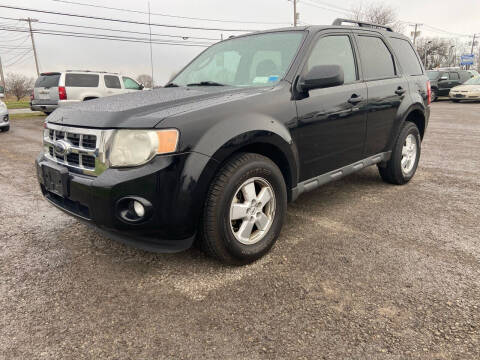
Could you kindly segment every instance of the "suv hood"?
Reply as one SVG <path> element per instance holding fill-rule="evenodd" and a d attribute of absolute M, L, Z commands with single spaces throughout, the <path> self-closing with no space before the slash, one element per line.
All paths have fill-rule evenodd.
<path fill-rule="evenodd" d="M 83 102 L 58 108 L 47 118 L 48 122 L 55 123 L 60 125 L 105 128 L 152 128 L 167 117 L 201 109 L 223 103 L 240 99 L 258 94 L 270 89 L 264 87 L 236 88 L 224 86 L 216 87 L 190 87 L 162 88 L 149 91 L 144 91 L 113 96 Z"/>

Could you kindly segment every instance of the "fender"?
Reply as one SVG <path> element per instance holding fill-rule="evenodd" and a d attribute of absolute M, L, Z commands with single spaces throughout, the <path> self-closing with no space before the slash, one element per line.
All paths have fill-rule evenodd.
<path fill-rule="evenodd" d="M 397 121 L 393 130 L 389 141 L 389 145 L 388 150 L 392 150 L 395 142 L 400 132 L 403 125 L 408 117 L 412 112 L 417 110 L 421 112 L 425 119 L 425 129 L 428 121 L 428 116 L 426 116 L 427 109 L 423 104 L 423 98 L 421 102 L 416 102 L 412 104 L 404 111 L 403 111 L 399 121 Z M 421 99 L 420 95 L 418 94 L 419 98 Z"/>
<path fill-rule="evenodd" d="M 263 114 L 250 114 L 247 116 L 237 116 L 227 119 L 216 124 L 203 135 L 192 150 L 209 156 L 218 163 L 222 163 L 234 153 L 246 147 L 256 144 L 267 144 L 273 146 L 281 153 L 288 163 L 289 171 L 291 175 L 289 182 L 292 187 L 296 186 L 299 174 L 298 163 L 298 152 L 289 130 L 282 124 L 276 120 Z"/>

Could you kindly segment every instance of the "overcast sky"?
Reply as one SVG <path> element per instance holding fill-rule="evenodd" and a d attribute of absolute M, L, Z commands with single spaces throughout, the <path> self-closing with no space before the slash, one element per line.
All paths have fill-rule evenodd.
<path fill-rule="evenodd" d="M 151 12 L 187 17 L 238 21 L 238 23 L 191 20 L 152 15 L 152 23 L 187 26 L 232 29 L 266 29 L 292 25 L 292 3 L 286 0 L 244 0 L 240 1 L 226 0 L 150 0 Z M 135 77 L 143 73 L 150 74 L 150 58 L 149 45 L 93 39 L 84 39 L 37 34 L 35 36 L 41 71 L 59 71 L 67 69 L 83 69 L 102 70 L 125 73 Z M 432 28 L 442 29 L 451 33 L 470 34 L 480 31 L 480 0 L 456 0 L 453 6 L 452 0 L 384 0 L 383 3 L 391 5 L 396 9 L 400 20 L 426 24 L 420 30 L 427 36 L 452 36 Z M 0 5 L 5 5 L 130 20 L 144 22 L 149 20 L 147 15 L 63 3 L 52 0 L 0 0 Z M 36 76 L 32 54 L 21 57 L 32 44 L 26 34 L 0 31 L 0 55 L 6 67 L 5 72 L 21 72 L 30 76 Z M 190 47 L 155 44 L 153 50 L 155 83 L 162 84 L 204 48 Z M 351 0 L 300 0 L 298 7 L 301 22 L 312 24 L 329 24 L 337 17 L 346 17 L 345 10 L 360 2 Z M 24 18 L 29 16 L 43 21 L 144 32 L 148 32 L 148 26 L 134 25 L 29 12 L 0 8 L 0 17 Z M 239 33 L 235 32 L 180 29 L 153 26 L 152 32 L 164 35 L 176 35 L 217 39 Z M 121 0 L 68 0 L 75 2 L 143 11 L 147 11 L 148 2 L 144 0 L 131 1 Z M 143 38 L 147 35 L 135 34 L 109 33 L 105 31 L 76 28 L 69 28 L 36 23 L 33 28 L 91 33 L 100 33 Z M 10 25 L 25 27 L 23 23 L 0 18 L 0 26 Z M 166 38 L 170 40 L 202 42 L 206 40 Z M 409 25 L 405 25 L 406 32 L 410 31 Z M 19 45 L 19 49 L 11 50 Z"/>

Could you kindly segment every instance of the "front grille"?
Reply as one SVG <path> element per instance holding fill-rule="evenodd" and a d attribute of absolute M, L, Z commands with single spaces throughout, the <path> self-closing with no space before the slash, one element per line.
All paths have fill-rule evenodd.
<path fill-rule="evenodd" d="M 51 160 L 71 168 L 70 171 L 82 173 L 86 175 L 97 176 L 107 168 L 105 150 L 109 140 L 113 133 L 113 130 L 105 130 L 89 129 L 61 126 L 47 123 L 47 128 L 44 133 L 44 140 L 45 156 Z M 55 146 L 57 141 L 62 141 L 67 150 L 65 154 L 60 154 L 55 151 Z M 58 144 L 60 150 L 63 144 Z"/>
<path fill-rule="evenodd" d="M 79 159 L 79 154 L 73 153 L 71 153 L 67 155 L 67 162 L 68 164 L 78 166 L 80 164 Z M 82 157 L 85 158 L 85 155 Z"/>
<path fill-rule="evenodd" d="M 89 149 L 94 149 L 96 145 L 96 136 L 94 135 L 84 135 L 82 141 L 82 146 Z"/>
<path fill-rule="evenodd" d="M 82 158 L 83 166 L 89 168 L 95 168 L 95 157 L 91 156 L 85 156 L 85 154 Z"/>

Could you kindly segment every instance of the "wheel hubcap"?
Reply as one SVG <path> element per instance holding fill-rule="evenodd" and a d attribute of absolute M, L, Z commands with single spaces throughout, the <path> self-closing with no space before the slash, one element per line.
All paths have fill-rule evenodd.
<path fill-rule="evenodd" d="M 409 174 L 412 170 L 415 164 L 417 156 L 417 143 L 415 138 L 413 134 L 409 134 L 406 139 L 404 144 L 402 148 L 402 153 L 401 166 L 403 174 L 405 175 Z"/>
<path fill-rule="evenodd" d="M 256 177 L 247 180 L 238 188 L 231 203 L 230 212 L 230 224 L 234 237 L 241 243 L 247 245 L 251 245 L 256 243 L 263 239 L 268 232 L 273 222 L 275 214 L 275 195 L 272 187 L 268 181 L 260 177 Z"/>

